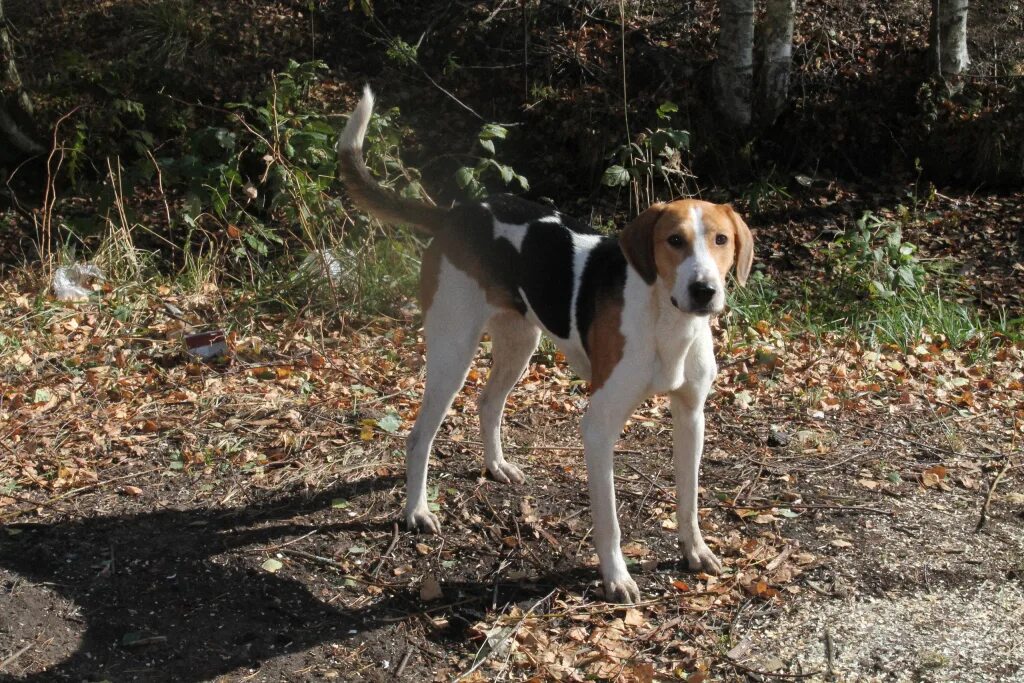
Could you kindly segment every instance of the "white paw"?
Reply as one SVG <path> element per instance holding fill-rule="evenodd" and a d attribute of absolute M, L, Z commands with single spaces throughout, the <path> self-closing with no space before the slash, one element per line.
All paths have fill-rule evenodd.
<path fill-rule="evenodd" d="M 520 468 L 513 464 L 504 460 L 488 465 L 488 469 L 493 478 L 500 482 L 514 484 L 523 484 L 526 478 Z"/>
<path fill-rule="evenodd" d="M 695 544 L 688 548 L 684 545 L 684 556 L 687 562 L 689 569 L 696 572 L 702 571 L 711 575 L 720 575 L 722 571 L 722 566 L 721 562 L 711 550 L 702 542 Z"/>
<path fill-rule="evenodd" d="M 440 534 L 441 527 L 439 518 L 432 512 L 425 508 L 406 510 L 406 524 L 409 529 L 415 531 L 421 531 L 425 533 Z"/>
<path fill-rule="evenodd" d="M 615 580 L 605 580 L 604 584 L 605 600 L 610 603 L 629 604 L 635 604 L 640 602 L 640 593 L 637 585 L 627 572 L 623 577 Z"/>

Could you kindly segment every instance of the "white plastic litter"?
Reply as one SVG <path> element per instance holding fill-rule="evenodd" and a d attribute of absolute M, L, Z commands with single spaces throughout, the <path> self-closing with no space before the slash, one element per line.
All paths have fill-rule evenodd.
<path fill-rule="evenodd" d="M 345 266 L 331 250 L 325 249 L 308 254 L 300 266 L 299 270 L 304 276 L 319 275 L 334 283 L 342 282 L 345 271 Z"/>
<path fill-rule="evenodd" d="M 97 266 L 90 264 L 83 264 L 77 263 L 70 266 L 58 267 L 53 274 L 52 287 L 55 297 L 59 301 L 78 301 L 87 299 L 92 292 L 90 286 L 93 281 L 103 279 L 103 273 Z"/>

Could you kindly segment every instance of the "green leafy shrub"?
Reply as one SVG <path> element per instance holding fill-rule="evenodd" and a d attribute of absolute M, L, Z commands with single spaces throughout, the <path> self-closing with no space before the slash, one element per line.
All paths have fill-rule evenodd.
<path fill-rule="evenodd" d="M 672 114 L 679 110 L 673 102 L 665 102 L 655 111 L 661 125 L 653 130 L 647 129 L 633 141 L 619 147 L 609 156 L 615 162 L 606 169 L 602 177 L 602 184 L 611 187 L 630 187 L 635 207 L 639 210 L 655 202 L 663 186 L 669 198 L 687 195 L 687 180 L 693 177 L 682 162 L 682 155 L 690 149 L 690 135 L 688 131 L 676 128 L 672 124 Z"/>
<path fill-rule="evenodd" d="M 863 298 L 890 298 L 905 292 L 920 290 L 925 284 L 926 270 L 917 257 L 918 247 L 904 240 L 901 226 L 896 222 L 882 218 L 870 212 L 865 212 L 856 223 L 854 228 L 841 236 L 829 246 L 828 256 L 831 276 L 842 298 L 855 300 Z"/>
<path fill-rule="evenodd" d="M 309 304 L 311 291 L 322 294 L 314 300 L 337 305 L 341 300 L 358 311 L 387 309 L 412 292 L 417 266 L 415 238 L 379 227 L 346 210 L 336 183 L 335 128 L 312 95 L 327 67 L 323 62 L 291 62 L 255 101 L 228 105 L 233 117 L 222 124 L 201 129 L 190 137 L 186 155 L 162 161 L 168 181 L 185 191 L 183 221 L 187 227 L 186 252 L 209 251 L 195 242 L 214 244 L 231 277 L 258 290 L 258 300 L 293 307 Z M 398 151 L 406 132 L 399 125 L 397 108 L 373 115 L 366 140 L 367 163 L 386 185 L 409 197 L 423 196 L 418 172 L 402 164 Z"/>
<path fill-rule="evenodd" d="M 511 166 L 501 163 L 495 159 L 496 149 L 494 141 L 507 139 L 508 129 L 492 122 L 483 125 L 477 139 L 478 146 L 483 150 L 485 155 L 478 157 L 475 165 L 460 167 L 455 174 L 455 179 L 458 185 L 471 198 L 482 198 L 488 194 L 486 180 L 490 177 L 499 176 L 506 189 L 515 182 L 524 191 L 530 190 L 527 178 L 517 173 Z"/>

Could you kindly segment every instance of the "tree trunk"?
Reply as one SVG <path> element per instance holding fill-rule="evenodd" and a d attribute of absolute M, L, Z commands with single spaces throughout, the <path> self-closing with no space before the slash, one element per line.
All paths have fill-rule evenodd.
<path fill-rule="evenodd" d="M 19 120 L 30 121 L 33 113 L 33 107 L 23 87 L 16 65 L 13 44 L 6 22 L 3 0 L 0 0 L 0 139 L 4 139 L 15 149 L 26 154 L 40 154 L 46 150 L 25 132 Z"/>
<path fill-rule="evenodd" d="M 796 0 L 767 0 L 765 20 L 760 24 L 758 40 L 759 52 L 758 75 L 755 88 L 754 109 L 759 125 L 766 126 L 772 124 L 781 112 L 787 102 L 792 56 L 792 44 L 796 4 Z"/>
<path fill-rule="evenodd" d="M 943 77 L 959 75 L 965 71 L 970 62 L 967 47 L 967 19 L 969 0 L 931 0 L 932 13 L 929 29 L 929 63 Z"/>
<path fill-rule="evenodd" d="M 712 73 L 715 100 L 718 107 L 730 124 L 737 128 L 746 128 L 750 125 L 753 69 L 754 0 L 720 0 L 720 27 L 717 48 L 718 55 Z"/>

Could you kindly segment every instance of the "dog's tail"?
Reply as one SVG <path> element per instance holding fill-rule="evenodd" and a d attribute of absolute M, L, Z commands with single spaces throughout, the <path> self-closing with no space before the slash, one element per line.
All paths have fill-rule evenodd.
<path fill-rule="evenodd" d="M 413 225 L 432 235 L 439 230 L 447 213 L 444 209 L 401 197 L 394 192 L 380 185 L 370 174 L 363 159 L 362 146 L 373 108 L 374 96 L 367 85 L 359 103 L 350 116 L 337 144 L 340 176 L 345 185 L 349 195 L 358 208 L 388 223 Z"/>

